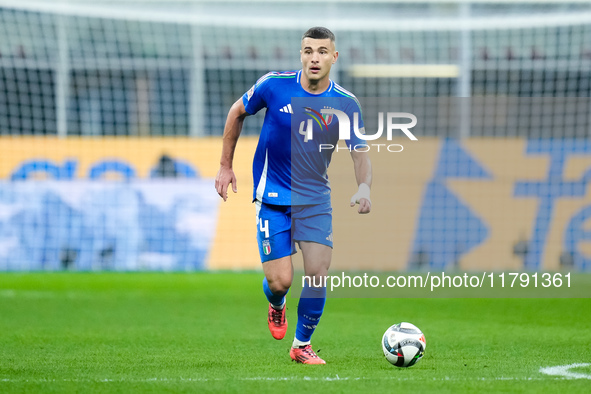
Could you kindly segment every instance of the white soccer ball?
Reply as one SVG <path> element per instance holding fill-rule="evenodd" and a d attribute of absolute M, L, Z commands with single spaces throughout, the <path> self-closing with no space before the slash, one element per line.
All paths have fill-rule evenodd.
<path fill-rule="evenodd" d="M 382 346 L 384 354 L 387 360 L 392 364 L 399 367 L 409 367 L 417 363 L 423 357 L 426 346 L 425 336 L 419 328 L 410 323 L 403 322 L 389 327 L 384 334 L 382 340 Z"/>

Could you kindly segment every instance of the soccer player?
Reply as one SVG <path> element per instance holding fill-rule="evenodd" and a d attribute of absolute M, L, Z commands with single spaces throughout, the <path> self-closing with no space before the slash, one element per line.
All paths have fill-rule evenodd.
<path fill-rule="evenodd" d="M 358 205 L 358 214 L 370 213 L 371 162 L 364 150 L 353 148 L 365 142 L 353 131 L 354 113 L 358 114 L 357 129 L 362 131 L 361 109 L 356 98 L 330 79 L 331 66 L 338 60 L 334 34 L 325 27 L 313 27 L 304 34 L 301 43 L 301 70 L 285 72 L 270 72 L 259 79 L 254 86 L 231 106 L 225 125 L 221 161 L 215 184 L 218 193 L 226 202 L 229 183 L 236 194 L 236 178 L 232 168 L 233 156 L 245 117 L 267 108 L 253 163 L 254 190 L 253 200 L 256 204 L 258 244 L 264 272 L 263 289 L 268 301 L 268 326 L 274 339 L 283 339 L 287 330 L 286 309 L 286 295 L 293 281 L 292 254 L 296 253 L 295 242 L 303 253 L 305 275 L 314 279 L 304 285 L 297 309 L 298 318 L 295 336 L 290 352 L 291 359 L 304 364 L 326 364 L 312 349 L 310 340 L 323 312 L 326 298 L 326 288 L 320 279 L 327 276 L 332 256 L 332 212 L 327 171 L 333 150 L 317 149 L 321 143 L 325 148 L 338 145 L 339 132 L 337 116 L 328 116 L 320 112 L 324 106 L 314 108 L 315 99 L 331 100 L 331 107 L 345 112 L 351 119 L 350 139 L 346 141 L 351 154 L 358 191 L 351 199 L 350 206 Z M 297 108 L 292 108 L 292 99 L 309 99 L 310 107 L 301 107 L 321 126 L 321 130 L 311 136 L 291 124 Z"/>

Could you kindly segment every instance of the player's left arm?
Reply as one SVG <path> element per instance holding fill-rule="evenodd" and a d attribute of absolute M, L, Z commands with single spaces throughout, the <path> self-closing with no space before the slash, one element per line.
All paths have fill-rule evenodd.
<path fill-rule="evenodd" d="M 353 149 L 351 152 L 351 156 L 353 160 L 355 176 L 358 186 L 358 191 L 351 198 L 350 206 L 352 207 L 359 203 L 358 213 L 362 214 L 366 214 L 370 212 L 371 208 L 370 192 L 372 181 L 372 171 L 371 162 L 367 153 L 368 152 L 358 152 Z"/>

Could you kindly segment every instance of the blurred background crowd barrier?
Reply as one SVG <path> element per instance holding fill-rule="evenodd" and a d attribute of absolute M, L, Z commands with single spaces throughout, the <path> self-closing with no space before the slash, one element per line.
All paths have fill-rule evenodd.
<path fill-rule="evenodd" d="M 373 198 L 376 217 L 363 222 L 339 207 L 355 189 L 350 165 L 338 154 L 330 174 L 335 192 L 335 265 L 349 269 L 561 269 L 588 270 L 591 265 L 591 234 L 587 220 L 591 215 L 591 193 L 586 192 L 591 166 L 591 4 L 586 1 L 324 1 L 214 1 L 66 0 L 57 2 L 0 0 L 0 270 L 112 269 L 137 270 L 251 269 L 259 267 L 251 192 L 251 159 L 264 114 L 246 120 L 235 163 L 240 193 L 222 205 L 213 188 L 227 109 L 262 75 L 271 70 L 298 70 L 301 33 L 317 24 L 334 30 L 340 55 L 331 77 L 362 100 L 368 129 L 374 128 L 378 110 L 417 113 L 417 143 L 400 140 L 406 150 L 398 154 L 371 153 L 376 174 Z M 354 228 L 377 237 L 370 253 L 356 250 Z"/>

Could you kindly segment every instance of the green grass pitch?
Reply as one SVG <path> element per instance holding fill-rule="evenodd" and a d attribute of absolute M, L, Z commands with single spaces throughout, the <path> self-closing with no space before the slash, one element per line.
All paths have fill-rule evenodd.
<path fill-rule="evenodd" d="M 544 375 L 539 368 L 591 362 L 591 299 L 328 299 L 324 315 L 313 339 L 313 346 L 328 363 L 323 366 L 307 366 L 291 362 L 288 353 L 296 323 L 297 300 L 288 297 L 288 335 L 282 342 L 272 339 L 266 326 L 266 301 L 261 289 L 262 273 L 34 273 L 30 274 L 0 273 L 0 392 L 295 392 L 325 391 L 330 392 L 591 392 L 591 380 Z M 426 356 L 414 367 L 406 369 L 393 367 L 383 358 L 380 340 L 387 327 L 401 321 L 410 321 L 423 330 L 427 340 Z M 582 366 L 569 371 L 591 379 L 591 366 Z"/>

